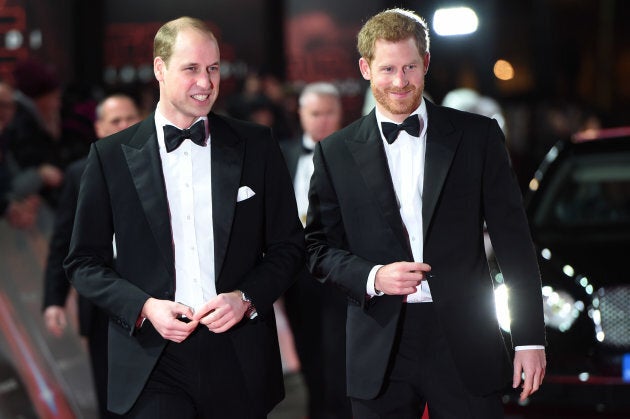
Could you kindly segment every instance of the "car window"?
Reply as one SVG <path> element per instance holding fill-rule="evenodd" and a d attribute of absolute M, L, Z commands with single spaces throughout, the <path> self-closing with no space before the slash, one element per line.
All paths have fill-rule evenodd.
<path fill-rule="evenodd" d="M 552 178 L 548 179 L 547 186 L 538 190 L 543 195 L 539 201 L 539 205 L 533 214 L 533 223 L 537 226 L 553 226 L 561 228 L 612 225 L 630 225 L 630 154 L 600 154 L 571 156 L 560 163 L 560 165 Z"/>

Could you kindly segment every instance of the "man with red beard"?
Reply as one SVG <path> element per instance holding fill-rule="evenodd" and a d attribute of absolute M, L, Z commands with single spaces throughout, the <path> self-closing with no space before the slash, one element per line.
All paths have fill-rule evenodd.
<path fill-rule="evenodd" d="M 423 19 L 409 10 L 393 9 L 378 13 L 365 23 L 358 35 L 359 65 L 362 76 L 370 82 L 376 103 L 375 110 L 316 145 L 306 228 L 307 260 L 311 273 L 319 280 L 333 283 L 347 295 L 347 387 L 355 418 L 420 418 L 427 404 L 431 417 L 460 419 L 473 418 L 496 419 L 503 417 L 501 396 L 510 381 L 513 388 L 522 384 L 521 401 L 539 389 L 545 373 L 545 339 L 540 276 L 520 193 L 498 123 L 492 119 L 435 105 L 423 98 L 424 78 L 430 62 L 428 29 Z M 492 284 L 484 249 L 484 221 L 488 229 L 510 296 L 512 344 L 515 350 L 512 364 L 497 322 Z"/>

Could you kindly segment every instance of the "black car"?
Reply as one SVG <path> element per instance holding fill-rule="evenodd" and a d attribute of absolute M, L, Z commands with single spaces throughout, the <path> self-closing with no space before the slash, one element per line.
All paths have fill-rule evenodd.
<path fill-rule="evenodd" d="M 526 208 L 542 274 L 545 317 L 548 341 L 548 369 L 543 388 L 529 399 L 529 405 L 573 406 L 585 412 L 630 412 L 630 127 L 581 133 L 557 144 L 550 150 L 531 181 L 525 197 Z M 497 288 L 498 303 L 506 290 L 499 284 Z M 501 319 L 501 304 L 497 305 Z M 501 282 L 500 272 L 495 278 Z"/>

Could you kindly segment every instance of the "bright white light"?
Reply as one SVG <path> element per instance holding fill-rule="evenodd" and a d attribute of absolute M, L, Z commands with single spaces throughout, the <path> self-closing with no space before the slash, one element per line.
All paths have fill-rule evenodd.
<path fill-rule="evenodd" d="M 473 33 L 477 30 L 479 22 L 477 15 L 471 8 L 465 7 L 456 7 L 454 8 L 444 8 L 436 10 L 433 19 L 433 25 L 435 32 L 439 35 L 444 36 L 461 35 Z"/>
<path fill-rule="evenodd" d="M 541 251 L 541 255 L 544 259 L 549 260 L 551 259 L 551 251 L 547 248 L 546 248 Z"/>
<path fill-rule="evenodd" d="M 7 31 L 4 37 L 5 43 L 5 48 L 9 50 L 17 50 L 23 46 L 24 37 L 20 31 L 14 29 Z"/>
<path fill-rule="evenodd" d="M 566 265 L 563 267 L 563 271 L 565 274 L 566 275 L 570 277 L 574 276 L 575 272 L 574 273 L 574 268 L 570 265 Z"/>
<path fill-rule="evenodd" d="M 572 326 L 576 319 L 579 315 L 580 309 L 571 295 L 564 291 L 560 290 L 554 290 L 552 287 L 546 286 L 542 288 L 544 316 L 546 325 L 562 332 L 568 331 Z"/>
<path fill-rule="evenodd" d="M 497 316 L 498 321 L 500 326 L 504 331 L 509 332 L 510 330 L 510 319 L 508 303 L 508 290 L 505 284 L 501 284 L 495 288 L 495 305 Z"/>

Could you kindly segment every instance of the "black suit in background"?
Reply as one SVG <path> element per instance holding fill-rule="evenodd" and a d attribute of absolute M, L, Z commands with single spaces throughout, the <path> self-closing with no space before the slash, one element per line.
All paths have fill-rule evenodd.
<path fill-rule="evenodd" d="M 345 374 L 345 326 L 347 305 L 345 295 L 330 284 L 323 284 L 313 278 L 305 267 L 298 276 L 296 281 L 287 291 L 284 296 L 285 306 L 300 360 L 301 370 L 308 389 L 308 409 L 309 419 L 340 419 L 352 417 L 349 400 L 346 395 Z M 312 151 L 305 150 L 300 140 L 285 144 L 282 148 L 291 178 L 295 181 L 295 177 L 299 160 L 304 155 L 312 155 Z"/>
<path fill-rule="evenodd" d="M 216 387 L 207 389 L 207 398 L 223 406 L 246 398 L 249 404 L 240 406 L 253 417 L 263 417 L 284 395 L 282 373 L 273 304 L 292 283 L 295 273 L 303 264 L 303 231 L 297 216 L 292 186 L 279 148 L 268 128 L 209 113 L 208 117 L 211 139 L 208 149 L 211 155 L 214 257 L 217 294 L 240 289 L 254 302 L 258 315 L 254 320 L 246 319 L 226 332 L 214 334 L 201 325 L 189 338 L 213 340 L 221 350 L 208 346 L 208 353 L 200 354 L 202 361 L 212 365 L 207 369 L 200 365 L 200 372 L 217 379 Z M 138 328 L 136 322 L 148 297 L 173 300 L 175 293 L 174 251 L 169 212 L 154 119 L 152 115 L 140 123 L 94 144 L 91 149 L 81 187 L 70 253 L 65 263 L 68 275 L 79 292 L 110 313 L 108 408 L 117 413 L 127 412 L 135 403 L 157 362 L 169 362 L 161 354 L 170 349 L 186 348 L 185 341 L 179 344 L 165 341 L 149 322 Z M 235 378 L 244 382 L 240 394 L 220 395 L 221 380 Z M 237 203 L 237 191 L 247 185 L 256 194 Z M 115 232 L 117 254 L 116 267 L 112 265 L 111 239 Z M 227 350 L 227 358 L 217 352 Z"/>
<path fill-rule="evenodd" d="M 485 221 L 510 294 L 512 345 L 545 345 L 545 337 L 539 272 L 519 189 L 511 169 L 503 135 L 494 120 L 437 106 L 427 101 L 428 125 L 422 202 L 424 251 L 424 259 L 432 268 L 429 282 L 433 303 L 410 304 L 435 311 L 435 321 L 427 325 L 443 337 L 454 362 L 456 374 L 472 395 L 485 395 L 501 391 L 512 378 L 512 366 L 496 318 L 493 287 L 484 250 L 483 225 Z M 413 260 L 407 234 L 401 218 L 376 117 L 372 112 L 318 144 L 314 156 L 315 171 L 311 181 L 306 237 L 309 268 L 314 275 L 343 289 L 349 299 L 347 329 L 347 374 L 349 397 L 365 400 L 373 399 L 382 391 L 389 366 L 398 351 L 405 309 L 402 296 L 385 295 L 366 299 L 366 279 L 374 265 Z M 451 381 L 457 377 L 432 374 L 431 379 Z M 439 358 L 441 353 L 430 354 Z"/>
<path fill-rule="evenodd" d="M 53 233 L 49 245 L 49 249 L 44 278 L 44 290 L 43 309 L 52 306 L 64 307 L 70 291 L 70 283 L 63 268 L 63 261 L 68 254 L 74 221 L 81 177 L 86 164 L 86 157 L 69 165 L 65 172 L 64 183 L 55 213 L 55 220 Z M 107 340 L 108 317 L 106 313 L 100 310 L 86 299 L 78 296 L 78 313 L 79 333 L 87 339 L 91 366 L 101 417 L 107 417 Z"/>

